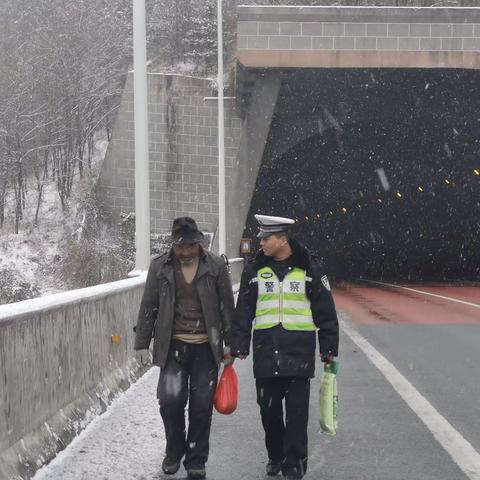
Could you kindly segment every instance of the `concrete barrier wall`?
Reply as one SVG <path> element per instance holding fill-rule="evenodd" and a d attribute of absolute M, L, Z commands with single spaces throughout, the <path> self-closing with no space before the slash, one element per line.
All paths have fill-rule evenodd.
<path fill-rule="evenodd" d="M 0 479 L 28 479 L 43 464 L 47 462 L 69 443 L 74 436 L 88 424 L 89 418 L 105 410 L 117 391 L 127 388 L 139 373 L 134 359 L 132 327 L 136 324 L 136 318 L 145 280 L 144 276 L 108 284 L 59 294 L 0 307 Z M 120 343 L 112 342 L 112 335 L 119 335 Z"/>

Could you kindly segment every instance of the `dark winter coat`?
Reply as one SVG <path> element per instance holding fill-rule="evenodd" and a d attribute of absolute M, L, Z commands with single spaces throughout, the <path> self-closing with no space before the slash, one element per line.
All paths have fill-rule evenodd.
<path fill-rule="evenodd" d="M 175 287 L 173 257 L 173 251 L 152 260 L 148 273 L 144 292 L 139 311 L 136 329 L 135 350 L 149 348 L 151 339 L 154 338 L 153 355 L 153 363 L 160 367 L 164 367 L 166 361 L 172 335 L 175 306 Z M 231 327 L 234 311 L 234 301 L 230 279 L 224 259 L 208 251 L 202 251 L 199 261 L 197 276 L 197 288 L 200 298 L 210 344 L 216 361 L 220 363 L 223 358 L 223 345 L 230 346 L 231 340 Z"/>
<path fill-rule="evenodd" d="M 318 329 L 318 336 L 321 355 L 329 354 L 338 355 L 339 332 L 337 316 L 333 299 L 328 281 L 317 259 L 295 240 L 289 240 L 294 254 L 285 262 L 276 262 L 261 251 L 254 261 L 247 264 L 242 275 L 239 297 L 234 318 L 232 352 L 234 356 L 249 355 L 252 326 L 255 315 L 258 292 L 258 283 L 250 281 L 256 277 L 259 269 L 269 265 L 281 282 L 290 268 L 296 267 L 306 270 L 308 276 L 312 278 L 312 282 L 307 282 L 307 295 L 310 301 L 314 322 Z M 284 329 L 281 324 L 272 328 L 253 331 L 253 343 L 254 377 L 260 378 L 291 376 L 313 377 L 315 368 L 316 331 L 293 331 Z"/>

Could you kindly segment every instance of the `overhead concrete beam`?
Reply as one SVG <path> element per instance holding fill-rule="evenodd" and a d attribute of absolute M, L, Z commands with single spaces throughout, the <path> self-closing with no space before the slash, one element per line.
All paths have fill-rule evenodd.
<path fill-rule="evenodd" d="M 376 68 L 449 68 L 480 69 L 480 53 L 474 52 L 421 51 L 375 51 L 343 50 L 317 51 L 279 50 L 274 51 L 270 50 L 246 50 L 238 52 L 237 59 L 243 66 L 251 68 Z"/>

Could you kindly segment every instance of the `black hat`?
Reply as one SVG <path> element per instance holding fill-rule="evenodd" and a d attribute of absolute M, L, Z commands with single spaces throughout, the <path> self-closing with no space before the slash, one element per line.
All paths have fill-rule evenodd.
<path fill-rule="evenodd" d="M 171 237 L 172 243 L 177 244 L 190 244 L 201 243 L 204 238 L 203 232 L 199 231 L 196 222 L 192 218 L 188 217 L 180 217 L 173 220 L 172 231 Z"/>

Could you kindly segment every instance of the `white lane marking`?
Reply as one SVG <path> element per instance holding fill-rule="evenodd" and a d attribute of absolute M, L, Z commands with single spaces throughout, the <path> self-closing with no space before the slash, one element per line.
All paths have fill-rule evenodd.
<path fill-rule="evenodd" d="M 451 297 L 444 296 L 436 294 L 415 289 L 398 285 L 392 284 L 376 281 L 371 280 L 363 279 L 363 281 L 376 284 L 393 287 L 402 289 L 430 296 L 435 297 L 446 300 L 459 303 L 473 307 L 480 308 L 480 304 L 477 304 L 461 300 Z"/>
<path fill-rule="evenodd" d="M 394 365 L 379 352 L 360 334 L 343 320 L 339 320 L 343 330 L 350 338 L 366 355 L 373 364 L 391 384 L 401 397 L 426 426 L 440 444 L 448 453 L 454 461 L 470 480 L 480 480 L 480 455 L 473 447 L 427 400 L 423 395 L 419 393 L 411 383 L 396 369 Z"/>

